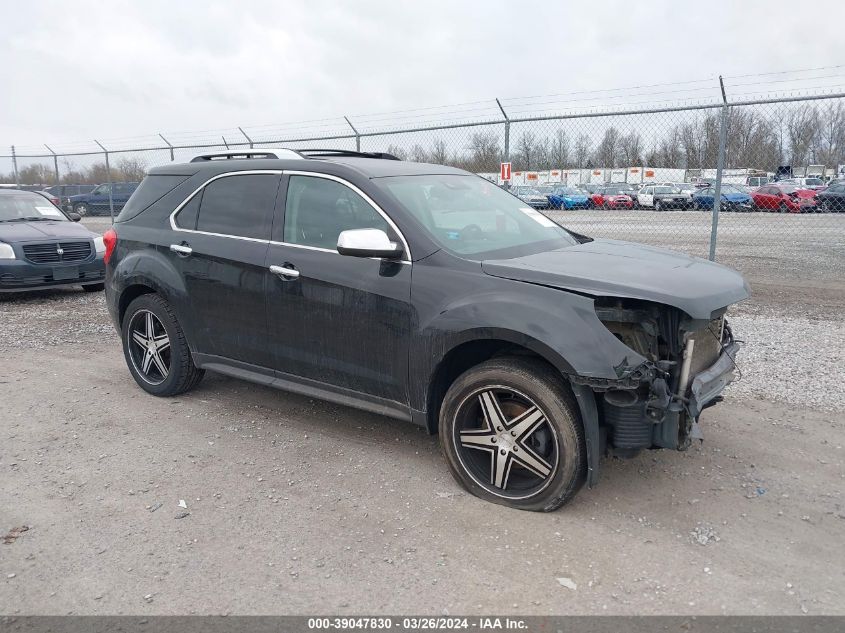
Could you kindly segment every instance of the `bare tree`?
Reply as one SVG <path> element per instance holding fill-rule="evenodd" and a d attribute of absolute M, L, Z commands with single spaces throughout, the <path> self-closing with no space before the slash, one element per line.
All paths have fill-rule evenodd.
<path fill-rule="evenodd" d="M 414 162 L 429 162 L 429 155 L 427 151 L 419 144 L 415 144 L 411 149 L 410 154 L 410 160 Z"/>
<path fill-rule="evenodd" d="M 574 150 L 574 160 L 576 168 L 581 168 L 588 167 L 589 165 L 590 146 L 591 140 L 586 134 L 580 134 L 577 139 Z"/>
<path fill-rule="evenodd" d="M 834 166 L 845 163 L 845 109 L 842 102 L 832 102 L 820 112 L 820 119 L 819 132 L 816 138 L 816 145 L 815 149 L 816 159 L 820 164 Z"/>
<path fill-rule="evenodd" d="M 34 163 L 19 169 L 19 180 L 21 184 L 31 185 L 53 183 L 54 177 L 54 172 L 52 168 L 46 165 L 38 163 Z"/>
<path fill-rule="evenodd" d="M 466 165 L 466 169 L 477 172 L 493 172 L 497 171 L 501 160 L 501 152 L 497 135 L 491 132 L 485 133 L 475 133 L 471 136 L 469 148 L 470 153 Z"/>
<path fill-rule="evenodd" d="M 819 133 L 819 115 L 815 107 L 806 104 L 792 111 L 787 117 L 787 134 L 789 142 L 789 159 L 792 165 L 804 165 L 811 161 L 811 150 Z"/>
<path fill-rule="evenodd" d="M 558 129 L 555 133 L 554 137 L 550 140 L 546 154 L 549 162 L 549 167 L 561 169 L 565 168 L 569 165 L 570 159 L 570 154 L 569 139 L 564 129 Z"/>
<path fill-rule="evenodd" d="M 537 142 L 536 135 L 530 131 L 524 131 L 517 142 L 516 151 L 516 159 L 519 169 L 529 170 L 538 168 L 537 161 L 539 151 L 539 147 Z"/>
<path fill-rule="evenodd" d="M 618 160 L 620 148 L 620 133 L 615 127 L 611 126 L 605 130 L 603 137 L 595 152 L 595 161 L 597 165 L 610 168 L 618 166 Z"/>
<path fill-rule="evenodd" d="M 146 176 L 147 169 L 146 163 L 141 159 L 137 157 L 123 157 L 117 161 L 116 168 L 120 175 L 121 180 L 129 182 L 139 182 Z"/>
<path fill-rule="evenodd" d="M 430 162 L 436 164 L 446 164 L 448 161 L 447 148 L 445 142 L 439 138 L 434 141 L 432 152 L 430 156 Z"/>
<path fill-rule="evenodd" d="M 638 133 L 631 131 L 620 139 L 619 145 L 622 160 L 625 166 L 632 166 L 641 164 L 641 138 Z"/>
<path fill-rule="evenodd" d="M 407 154 L 403 147 L 393 144 L 389 144 L 387 147 L 386 152 L 387 153 L 397 157 L 401 160 L 407 160 Z"/>

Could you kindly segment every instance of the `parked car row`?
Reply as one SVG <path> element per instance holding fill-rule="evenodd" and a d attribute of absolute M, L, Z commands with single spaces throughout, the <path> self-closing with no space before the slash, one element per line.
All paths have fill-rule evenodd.
<path fill-rule="evenodd" d="M 715 200 L 715 186 L 708 183 L 679 183 L 666 182 L 634 184 L 629 183 L 589 184 L 574 186 L 549 184 L 537 186 L 516 186 L 510 190 L 534 209 L 652 209 L 656 211 L 675 209 L 713 210 Z M 726 183 L 721 186 L 721 210 L 728 212 L 771 211 L 784 212 L 845 212 L 845 181 L 833 181 L 827 188 L 819 178 L 795 178 L 771 182 L 761 180 L 761 185 L 756 187 Z"/>
<path fill-rule="evenodd" d="M 68 212 L 73 211 L 81 216 L 94 215 L 108 215 L 112 204 L 115 213 L 119 213 L 139 184 L 135 182 L 119 182 L 96 185 L 72 184 L 65 184 L 46 187 L 44 191 L 53 195 L 60 200 L 59 207 Z"/>

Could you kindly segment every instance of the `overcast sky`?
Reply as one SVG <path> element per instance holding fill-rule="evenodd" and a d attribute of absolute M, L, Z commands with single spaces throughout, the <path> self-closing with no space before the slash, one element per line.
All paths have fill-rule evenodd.
<path fill-rule="evenodd" d="M 335 1 L 281 2 L 204 0 L 60 2 L 1 0 L 3 21 L 0 57 L 0 146 L 36 147 L 45 142 L 62 147 L 80 141 L 253 126 L 471 102 L 489 98 L 555 94 L 712 78 L 714 88 L 717 74 L 736 75 L 845 65 L 845 1 L 818 1 L 804 7 L 794 2 L 648 1 L 464 2 Z M 845 86 L 845 67 L 804 74 L 795 87 Z M 640 100 L 715 96 L 715 89 L 646 96 Z M 784 82 L 735 89 L 743 92 L 793 87 Z M 679 84 L 679 89 L 708 87 L 701 84 Z M 562 110 L 572 105 L 551 103 L 548 108 Z M 753 77 L 733 81 L 753 84 Z"/>

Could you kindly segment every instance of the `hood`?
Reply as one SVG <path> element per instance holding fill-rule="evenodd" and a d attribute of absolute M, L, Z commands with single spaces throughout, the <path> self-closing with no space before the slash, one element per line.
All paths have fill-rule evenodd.
<path fill-rule="evenodd" d="M 646 300 L 677 307 L 695 319 L 710 319 L 713 312 L 750 296 L 750 291 L 742 276 L 730 268 L 702 259 L 663 249 L 616 240 L 596 240 L 566 248 L 505 260 L 484 260 L 481 267 L 488 275 L 549 286 L 595 296 L 608 296 Z"/>
<path fill-rule="evenodd" d="M 37 241 L 48 241 L 54 239 L 93 239 L 96 235 L 80 224 L 68 221 L 37 221 L 35 222 L 0 222 L 0 242 L 11 243 Z"/>

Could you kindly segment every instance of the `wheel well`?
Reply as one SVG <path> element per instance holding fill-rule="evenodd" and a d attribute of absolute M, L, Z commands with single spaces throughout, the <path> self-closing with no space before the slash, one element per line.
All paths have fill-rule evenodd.
<path fill-rule="evenodd" d="M 466 342 L 450 350 L 437 367 L 435 373 L 428 390 L 426 423 L 429 433 L 434 434 L 438 432 L 440 406 L 445 395 L 452 383 L 463 373 L 472 367 L 495 357 L 519 355 L 538 358 L 547 362 L 541 355 L 525 347 L 508 341 L 493 339 Z"/>
<path fill-rule="evenodd" d="M 148 286 L 141 284 L 135 284 L 126 288 L 120 296 L 118 307 L 118 322 L 122 327 L 122 322 L 126 309 L 133 300 L 142 295 L 147 294 L 154 294 L 155 290 Z"/>

